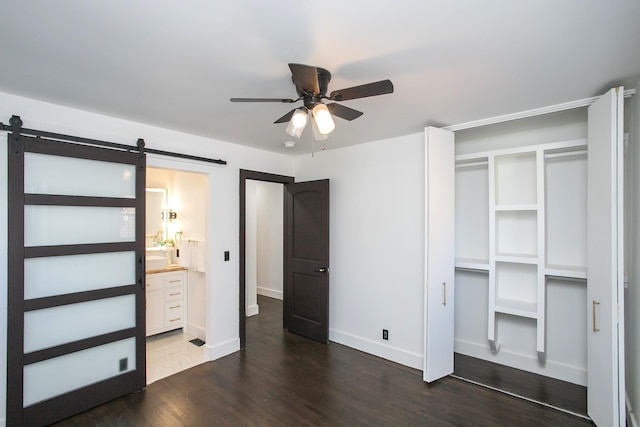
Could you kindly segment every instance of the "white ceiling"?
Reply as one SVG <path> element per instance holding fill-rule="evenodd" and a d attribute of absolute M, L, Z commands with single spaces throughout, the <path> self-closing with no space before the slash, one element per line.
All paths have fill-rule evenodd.
<path fill-rule="evenodd" d="M 271 103 L 230 104 L 230 97 L 296 98 L 287 63 L 294 62 L 327 68 L 333 75 L 329 91 L 389 78 L 396 88 L 393 94 L 343 102 L 365 114 L 351 122 L 336 118 L 336 129 L 325 142 L 326 149 L 421 132 L 426 125 L 445 126 L 591 97 L 617 84 L 636 84 L 640 75 L 640 0 L 547 0 L 525 1 L 503 0 L 398 0 L 391 1 L 231 0 L 120 0 L 98 1 L 74 0 L 3 0 L 0 33 L 0 91 L 11 93 L 263 149 L 297 154 L 311 151 L 310 130 L 306 129 L 294 150 L 285 149 L 282 142 L 293 139 L 285 133 L 286 124 L 272 124 L 293 107 L 289 104 Z"/>

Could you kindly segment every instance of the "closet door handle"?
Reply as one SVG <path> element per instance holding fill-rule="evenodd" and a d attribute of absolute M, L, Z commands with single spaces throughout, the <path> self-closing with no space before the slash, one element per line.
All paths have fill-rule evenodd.
<path fill-rule="evenodd" d="M 596 322 L 596 306 L 600 304 L 598 301 L 593 300 L 592 305 L 592 326 L 593 332 L 597 332 L 601 330 L 595 326 L 598 324 Z"/>
<path fill-rule="evenodd" d="M 442 282 L 442 305 L 446 306 L 446 282 Z"/>

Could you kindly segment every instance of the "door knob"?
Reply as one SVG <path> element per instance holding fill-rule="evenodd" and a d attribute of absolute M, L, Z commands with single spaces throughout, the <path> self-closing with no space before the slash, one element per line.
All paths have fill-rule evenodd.
<path fill-rule="evenodd" d="M 327 273 L 329 272 L 329 268 L 325 268 L 324 267 L 320 268 L 313 271 L 323 273 Z"/>

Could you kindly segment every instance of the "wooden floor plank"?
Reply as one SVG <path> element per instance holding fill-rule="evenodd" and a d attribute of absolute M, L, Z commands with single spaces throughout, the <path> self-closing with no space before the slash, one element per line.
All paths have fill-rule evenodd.
<path fill-rule="evenodd" d="M 313 425 L 324 426 L 370 426 L 375 425 L 406 426 L 531 426 L 548 425 L 581 426 L 592 425 L 590 421 L 449 377 L 445 378 L 432 385 L 423 384 L 420 372 L 335 343 L 324 345 L 282 330 L 282 304 L 278 301 L 260 296 L 259 301 L 260 314 L 247 319 L 247 349 L 195 367 L 149 385 L 144 391 L 129 395 L 61 422 L 57 426 L 207 426 L 224 425 L 257 426 Z"/>
<path fill-rule="evenodd" d="M 497 364 L 460 354 L 455 354 L 455 365 L 454 374 L 460 377 L 546 404 L 586 416 L 587 412 L 587 388 L 582 386 Z"/>

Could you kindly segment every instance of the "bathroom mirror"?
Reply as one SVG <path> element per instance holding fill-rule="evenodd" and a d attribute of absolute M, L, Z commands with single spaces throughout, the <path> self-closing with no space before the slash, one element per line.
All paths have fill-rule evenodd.
<path fill-rule="evenodd" d="M 167 190 L 162 188 L 146 188 L 146 218 L 145 245 L 147 250 L 161 250 L 160 242 L 166 239 L 167 233 L 167 220 L 166 216 L 167 196 Z"/>

